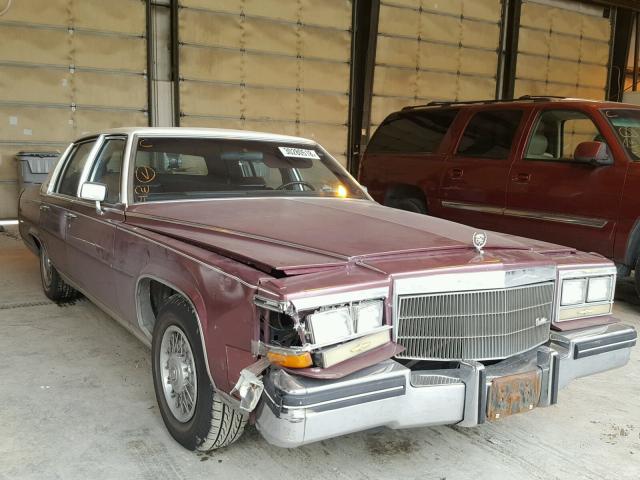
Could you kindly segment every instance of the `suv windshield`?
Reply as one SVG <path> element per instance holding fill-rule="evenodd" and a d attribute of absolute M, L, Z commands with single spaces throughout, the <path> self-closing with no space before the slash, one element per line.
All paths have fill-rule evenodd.
<path fill-rule="evenodd" d="M 640 109 L 613 109 L 604 111 L 604 115 L 612 126 L 615 133 L 621 143 L 626 149 L 633 161 L 640 161 Z"/>
<path fill-rule="evenodd" d="M 135 202 L 140 202 L 194 198 L 210 198 L 244 196 L 284 196 L 368 198 L 362 189 L 324 149 L 316 144 L 296 144 L 255 140 L 233 140 L 209 138 L 196 138 L 138 137 L 133 176 L 133 194 Z"/>

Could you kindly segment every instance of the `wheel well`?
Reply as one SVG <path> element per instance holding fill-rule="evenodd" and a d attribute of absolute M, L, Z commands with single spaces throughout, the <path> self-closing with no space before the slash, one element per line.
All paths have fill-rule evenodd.
<path fill-rule="evenodd" d="M 414 185 L 401 184 L 397 184 L 389 188 L 385 196 L 385 205 L 392 206 L 394 201 L 395 200 L 409 197 L 418 199 L 424 202 L 425 206 L 427 206 L 426 198 L 423 191 L 418 187 Z"/>
<path fill-rule="evenodd" d="M 160 306 L 164 300 L 175 294 L 184 295 L 173 288 L 159 280 L 149 277 L 144 277 L 138 282 L 137 293 L 138 321 L 140 327 L 147 336 L 151 338 Z M 184 298 L 188 301 L 190 299 Z"/>

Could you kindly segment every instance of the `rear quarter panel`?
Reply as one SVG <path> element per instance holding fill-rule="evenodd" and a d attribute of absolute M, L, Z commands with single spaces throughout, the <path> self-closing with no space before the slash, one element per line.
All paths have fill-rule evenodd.
<path fill-rule="evenodd" d="M 38 227 L 40 215 L 40 185 L 32 185 L 24 189 L 21 193 L 19 199 L 19 207 L 18 211 L 19 225 L 19 231 L 22 238 L 26 245 L 35 253 L 37 253 L 37 247 L 34 241 L 34 236 L 38 238 Z"/>

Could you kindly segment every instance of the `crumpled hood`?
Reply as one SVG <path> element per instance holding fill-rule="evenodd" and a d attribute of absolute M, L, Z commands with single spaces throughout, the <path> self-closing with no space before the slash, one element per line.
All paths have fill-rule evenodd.
<path fill-rule="evenodd" d="M 350 262 L 365 262 L 369 259 L 419 252 L 462 250 L 473 250 L 472 238 L 475 229 L 446 220 L 389 208 L 370 201 L 324 198 L 243 198 L 139 204 L 127 209 L 127 223 L 186 241 L 254 265 L 266 271 L 279 270 L 289 273 L 341 265 Z M 568 251 L 572 249 L 491 232 L 485 250 Z"/>

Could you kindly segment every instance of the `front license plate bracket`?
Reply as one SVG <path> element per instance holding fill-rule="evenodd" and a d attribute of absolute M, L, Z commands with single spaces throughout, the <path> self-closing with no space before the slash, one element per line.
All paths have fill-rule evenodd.
<path fill-rule="evenodd" d="M 495 378 L 491 381 L 487 405 L 487 419 L 493 420 L 531 410 L 537 406 L 540 400 L 541 382 L 541 370 L 537 369 L 533 371 Z"/>

